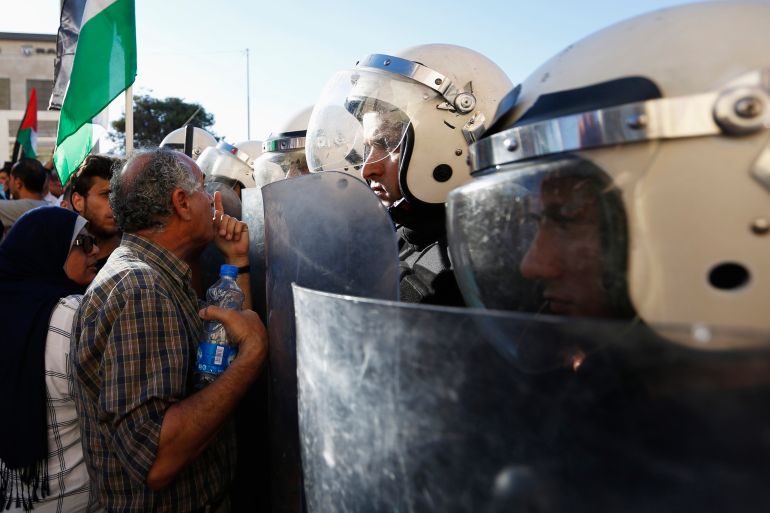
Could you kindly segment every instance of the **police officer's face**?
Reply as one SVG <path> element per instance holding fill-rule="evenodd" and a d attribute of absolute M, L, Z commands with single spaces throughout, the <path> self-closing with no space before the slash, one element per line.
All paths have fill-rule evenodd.
<path fill-rule="evenodd" d="M 389 121 L 377 113 L 369 113 L 364 116 L 363 122 L 364 128 L 364 162 L 361 172 L 362 176 L 369 184 L 372 189 L 386 208 L 402 198 L 399 182 L 399 166 L 401 158 L 403 129 L 402 124 Z"/>
<path fill-rule="evenodd" d="M 400 157 L 400 152 L 395 152 L 387 153 L 375 143 L 371 143 L 371 148 L 361 171 L 363 178 L 368 182 L 371 189 L 378 197 L 384 206 L 388 207 L 394 203 L 402 197 L 399 185 L 398 177 Z"/>
<path fill-rule="evenodd" d="M 543 286 L 543 298 L 550 313 L 559 315 L 601 317 L 611 315 L 608 294 L 602 282 L 603 261 L 599 217 L 599 198 L 588 179 L 571 177 L 545 178 L 541 184 L 539 205 L 532 209 L 531 219 L 537 222 L 537 229 L 533 240 L 520 264 L 520 271 L 525 278 L 539 281 Z"/>

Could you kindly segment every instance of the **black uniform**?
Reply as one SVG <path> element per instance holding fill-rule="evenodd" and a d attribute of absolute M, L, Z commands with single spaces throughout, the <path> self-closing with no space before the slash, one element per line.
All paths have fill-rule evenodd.
<path fill-rule="evenodd" d="M 448 249 L 445 218 L 445 210 L 443 206 L 418 208 L 407 202 L 402 200 L 388 210 L 396 224 L 398 236 L 400 268 L 400 300 L 406 302 L 450 306 L 466 306 L 454 276 Z"/>

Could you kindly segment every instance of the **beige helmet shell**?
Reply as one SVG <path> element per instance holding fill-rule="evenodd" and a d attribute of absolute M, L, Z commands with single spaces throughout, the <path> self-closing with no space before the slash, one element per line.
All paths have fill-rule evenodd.
<path fill-rule="evenodd" d="M 418 112 L 412 115 L 412 125 L 414 132 L 414 144 L 408 166 L 399 179 L 409 195 L 420 201 L 431 204 L 445 203 L 448 192 L 470 180 L 470 170 L 467 159 L 469 143 L 462 129 L 471 130 L 480 135 L 492 123 L 500 101 L 513 87 L 512 82 L 501 68 L 482 54 L 464 47 L 444 44 L 428 44 L 409 48 L 394 55 L 421 64 L 446 76 L 456 86 L 472 94 L 475 98 L 475 108 L 468 113 L 439 109 L 443 99 L 439 96 L 435 102 L 426 102 Z M 434 176 L 434 169 L 443 164 L 450 166 L 453 171 L 448 181 L 438 181 Z"/>
<path fill-rule="evenodd" d="M 222 178 L 239 182 L 243 188 L 255 187 L 252 175 L 252 169 L 248 164 L 250 156 L 246 153 L 238 148 L 221 140 L 216 146 L 207 148 L 196 161 L 208 180 L 215 180 L 218 178 Z"/>
<path fill-rule="evenodd" d="M 216 138 L 211 134 L 205 130 L 194 126 L 193 131 L 193 147 L 191 153 L 191 158 L 196 161 L 206 148 L 216 146 L 217 142 Z M 161 142 L 160 147 L 169 147 L 179 151 L 183 151 L 186 138 L 186 127 L 181 127 L 168 134 Z"/>
<path fill-rule="evenodd" d="M 286 133 L 298 131 L 306 131 L 308 126 L 311 114 L 312 114 L 313 107 L 312 105 L 304 108 L 291 117 L 277 133 Z"/>
<path fill-rule="evenodd" d="M 263 142 L 259 140 L 247 140 L 236 143 L 234 146 L 247 155 L 248 155 L 248 160 L 245 162 L 252 168 L 254 162 L 262 153 L 262 148 Z"/>
<path fill-rule="evenodd" d="M 714 325 L 756 329 L 770 329 L 770 234 L 764 227 L 770 223 L 770 189 L 753 175 L 762 158 L 770 159 L 770 116 L 764 115 L 764 128 L 749 134 L 718 133 L 713 135 L 654 140 L 581 150 L 573 152 L 606 170 L 622 193 L 629 225 L 629 260 L 628 283 L 633 304 L 641 318 L 651 324 L 684 323 L 694 325 Z M 522 84 L 518 103 L 507 126 L 516 121 L 544 94 L 575 89 L 623 77 L 642 76 L 655 82 L 664 98 L 685 97 L 728 90 L 749 73 L 765 69 L 765 91 L 770 84 L 770 2 L 742 2 L 732 1 L 691 4 L 658 11 L 621 22 L 575 43 L 542 65 Z M 734 262 L 748 269 L 750 278 L 745 285 L 733 290 L 721 290 L 710 284 L 709 274 L 717 265 Z M 770 103 L 764 104 L 765 113 L 770 112 Z"/>
<path fill-rule="evenodd" d="M 266 139 L 262 146 L 260 158 L 255 161 L 253 167 L 253 178 L 256 186 L 260 187 L 279 180 L 309 173 L 305 156 L 305 139 L 310 117 L 312 113 L 313 107 L 309 106 L 295 114 L 278 130 L 271 133 Z"/>

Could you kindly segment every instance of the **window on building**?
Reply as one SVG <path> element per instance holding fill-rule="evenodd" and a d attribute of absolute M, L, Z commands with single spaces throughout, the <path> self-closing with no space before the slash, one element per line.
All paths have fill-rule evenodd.
<path fill-rule="evenodd" d="M 53 81 L 49 79 L 40 80 L 36 79 L 28 79 L 26 83 L 26 93 L 28 99 L 33 86 L 37 91 L 37 110 L 47 110 L 53 86 Z"/>
<path fill-rule="evenodd" d="M 54 121 L 38 120 L 38 137 L 48 137 L 55 138 L 57 135 L 58 125 L 58 121 Z"/>
<path fill-rule="evenodd" d="M 11 110 L 10 101 L 11 97 L 10 92 L 10 78 L 0 78 L 0 110 Z"/>

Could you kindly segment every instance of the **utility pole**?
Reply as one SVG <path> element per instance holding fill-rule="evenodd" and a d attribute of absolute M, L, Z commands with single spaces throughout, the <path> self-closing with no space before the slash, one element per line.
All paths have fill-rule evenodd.
<path fill-rule="evenodd" d="M 250 125 L 250 99 L 249 74 L 250 76 L 249 67 L 249 50 L 247 47 L 246 51 L 246 89 L 247 111 L 247 140 L 251 140 Z"/>

